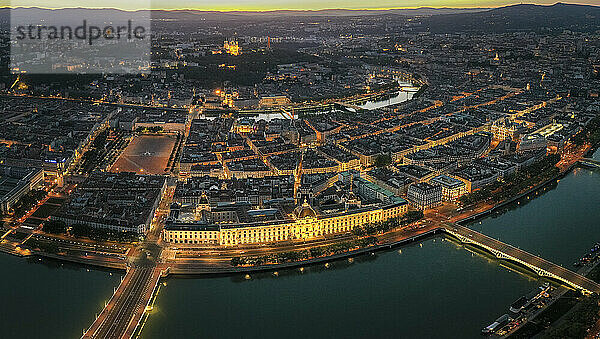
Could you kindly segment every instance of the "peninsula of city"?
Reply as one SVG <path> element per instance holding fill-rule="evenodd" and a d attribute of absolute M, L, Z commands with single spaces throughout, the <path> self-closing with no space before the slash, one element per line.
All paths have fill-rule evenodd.
<path fill-rule="evenodd" d="M 2 312 L 19 314 L 0 321 L 9 338 L 337 338 L 387 337 L 430 338 L 600 338 L 600 153 L 600 10 L 599 4 L 579 5 L 558 3 L 459 8 L 449 5 L 441 8 L 333 10 L 324 9 L 251 11 L 152 9 L 152 43 L 144 73 L 130 74 L 135 59 L 109 60 L 124 71 L 98 74 L 89 70 L 106 61 L 104 46 L 95 47 L 95 57 L 76 59 L 60 53 L 42 55 L 13 49 L 8 18 L 16 13 L 39 16 L 54 10 L 43 7 L 0 7 L 0 260 L 7 275 L 28 277 L 1 284 Z M 57 74 L 38 74 L 25 71 L 44 56 Z M 49 321 L 34 325 L 43 314 L 56 312 Z M 77 8 L 62 8 L 66 15 L 77 16 Z M 54 296 L 51 286 L 66 289 Z M 96 9 L 128 13 L 127 9 Z"/>

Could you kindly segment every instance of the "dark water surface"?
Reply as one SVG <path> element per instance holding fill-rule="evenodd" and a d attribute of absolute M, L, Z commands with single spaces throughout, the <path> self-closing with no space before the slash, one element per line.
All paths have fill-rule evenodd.
<path fill-rule="evenodd" d="M 295 271 L 280 272 L 280 277 L 267 274 L 246 280 L 239 276 L 231 277 L 187 279 L 168 279 L 160 291 L 155 308 L 142 332 L 142 338 L 384 338 L 480 338 L 479 331 L 507 310 L 511 302 L 543 283 L 529 275 L 510 270 L 491 258 L 474 253 L 442 237 L 435 237 L 413 245 L 371 256 L 357 258 L 352 264 L 345 261 L 332 263 L 331 268 L 309 267 L 302 273 Z M 89 326 L 119 282 L 120 274 L 52 262 L 42 264 L 6 255 L 0 255 L 3 272 L 0 288 L 2 338 L 79 338 L 84 327 Z M 568 267 L 600 239 L 600 171 L 577 169 L 561 180 L 558 184 L 510 206 L 500 213 L 474 223 L 473 228 Z"/>
<path fill-rule="evenodd" d="M 0 262 L 3 272 L 0 282 L 0 302 L 1 306 L 0 327 L 0 338 L 80 338 L 84 328 L 88 327 L 95 318 L 95 314 L 101 311 L 105 302 L 111 297 L 114 287 L 118 286 L 120 279 L 120 274 L 90 269 L 84 267 L 50 261 L 31 260 L 0 254 Z"/>
<path fill-rule="evenodd" d="M 509 270 L 493 259 L 475 254 L 440 236 L 415 245 L 379 254 L 375 257 L 359 259 L 352 264 L 337 262 L 329 269 L 312 267 L 302 274 L 295 271 L 275 277 L 255 277 L 247 281 L 239 277 L 192 279 L 169 279 L 158 296 L 156 307 L 142 333 L 142 338 L 325 338 L 391 337 L 404 338 L 479 338 L 481 329 L 506 312 L 511 302 L 543 283 L 528 275 Z M 578 168 L 562 179 L 559 183 L 506 208 L 502 212 L 474 223 L 473 228 L 568 267 L 600 239 L 600 173 Z"/>

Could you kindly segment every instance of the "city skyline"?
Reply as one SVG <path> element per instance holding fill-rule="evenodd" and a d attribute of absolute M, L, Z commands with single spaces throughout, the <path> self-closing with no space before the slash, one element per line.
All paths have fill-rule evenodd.
<path fill-rule="evenodd" d="M 600 338 L 600 55 L 600 6 L 563 4 L 506 6 L 500 1 L 377 2 L 375 6 L 398 8 L 390 10 L 351 10 L 364 5 L 355 0 L 323 2 L 225 0 L 219 4 L 184 0 L 137 0 L 122 4 L 108 0 L 98 10 L 70 0 L 58 3 L 37 3 L 64 9 L 0 8 L 0 263 L 9 274 L 0 282 L 4 311 L 0 321 L 5 338 L 136 338 L 257 337 L 271 339 L 404 337 L 425 338 L 534 338 Z M 144 10 L 193 6 L 196 10 Z"/>
<path fill-rule="evenodd" d="M 14 8 L 19 7 L 32 7 L 52 9 L 75 8 L 91 8 L 116 9 L 130 11 L 147 9 L 162 10 L 187 10 L 229 12 L 308 11 L 339 10 L 384 10 L 429 8 L 436 9 L 485 9 L 502 7 L 521 4 L 530 4 L 547 6 L 562 3 L 581 5 L 600 6 L 600 0 L 577 2 L 538 1 L 521 2 L 498 0 L 475 1 L 465 0 L 432 0 L 425 3 L 418 0 L 403 1 L 391 0 L 385 0 L 378 2 L 376 6 L 365 6 L 363 2 L 355 0 L 348 1 L 340 0 L 326 2 L 311 0 L 302 1 L 282 0 L 275 3 L 264 0 L 255 1 L 237 0 L 228 0 L 222 1 L 217 4 L 204 4 L 198 1 L 190 0 L 177 0 L 168 2 L 159 0 L 146 1 L 142 0 L 130 1 L 125 5 L 121 2 L 112 0 L 103 2 L 101 6 L 95 4 L 83 6 L 81 1 L 71 0 L 64 0 L 59 2 L 44 0 L 33 4 L 28 0 L 12 0 L 6 7 Z"/>

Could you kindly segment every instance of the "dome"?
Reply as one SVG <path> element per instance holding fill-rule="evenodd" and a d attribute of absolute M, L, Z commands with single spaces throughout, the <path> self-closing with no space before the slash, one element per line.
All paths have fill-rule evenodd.
<path fill-rule="evenodd" d="M 299 219 L 308 218 L 306 217 L 311 217 L 313 218 L 317 216 L 315 211 L 306 200 L 305 200 L 303 204 L 296 207 L 294 211 L 295 216 Z"/>
<path fill-rule="evenodd" d="M 208 197 L 206 193 L 206 191 L 203 191 L 199 200 L 199 204 L 204 205 L 208 205 L 209 203 Z"/>

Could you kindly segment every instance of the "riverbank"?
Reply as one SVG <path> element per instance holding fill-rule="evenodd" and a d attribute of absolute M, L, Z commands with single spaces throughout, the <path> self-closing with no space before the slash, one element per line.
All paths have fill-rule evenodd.
<path fill-rule="evenodd" d="M 288 263 L 245 267 L 217 268 L 172 268 L 170 273 L 176 275 L 203 275 L 218 274 L 222 275 L 227 274 L 245 274 L 295 268 L 329 262 L 357 256 L 367 253 L 389 249 L 442 232 L 441 227 L 436 227 L 418 236 L 390 242 L 337 254 L 330 256 L 326 256 Z M 544 188 L 551 184 L 556 183 L 569 174 L 572 170 L 578 166 L 577 161 L 564 171 L 558 173 L 551 178 L 511 198 L 493 206 L 485 210 L 458 220 L 456 223 L 462 226 L 466 224 L 471 223 L 487 216 L 495 212 L 500 209 Z"/>
<path fill-rule="evenodd" d="M 156 306 L 151 312 L 141 337 L 147 339 L 162 338 L 225 337 L 276 338 L 284 333 L 291 338 L 322 337 L 397 337 L 399 333 L 410 333 L 411 338 L 478 338 L 480 331 L 499 310 L 514 300 L 516 296 L 526 293 L 537 285 L 533 282 L 495 263 L 489 265 L 486 260 L 463 250 L 459 244 L 439 234 L 371 255 L 367 253 L 349 260 L 343 260 L 298 268 L 265 273 L 250 273 L 249 279 L 244 274 L 192 276 L 175 276 L 165 279 L 159 293 Z M 490 297 L 490 288 L 495 289 L 492 303 L 469 303 L 464 301 L 483 300 Z M 294 309 L 292 313 L 280 311 L 284 309 Z M 431 327 L 431 320 L 438 324 Z"/>
<path fill-rule="evenodd" d="M 281 270 L 299 268 L 331 262 L 377 252 L 389 250 L 399 246 L 404 245 L 433 236 L 442 232 L 441 227 L 436 227 L 418 234 L 396 241 L 388 243 L 371 246 L 329 256 L 314 258 L 307 260 L 287 263 L 268 265 L 241 267 L 206 268 L 196 267 L 186 268 L 181 266 L 181 264 L 173 266 L 169 269 L 167 275 L 221 275 L 259 273 L 264 272 L 271 272 Z"/>
<path fill-rule="evenodd" d="M 600 146 L 600 143 L 598 143 L 590 147 L 590 149 L 583 155 L 586 157 L 593 157 L 594 153 L 597 151 Z"/>
<path fill-rule="evenodd" d="M 470 216 L 464 218 L 455 222 L 463 226 L 466 224 L 474 222 L 508 205 L 518 201 L 530 194 L 534 193 L 547 186 L 558 181 L 563 178 L 567 175 L 575 168 L 579 166 L 577 162 L 569 167 L 566 171 L 560 172 L 551 178 L 509 199 L 495 205 L 489 209 Z"/>
<path fill-rule="evenodd" d="M 127 268 L 127 264 L 125 261 L 121 262 L 117 262 L 99 261 L 89 259 L 85 259 L 78 257 L 61 255 L 49 253 L 40 252 L 36 252 L 31 254 L 32 257 L 36 257 L 54 260 L 60 261 L 64 261 L 93 267 L 97 267 L 107 269 L 120 270 L 125 271 Z"/>
<path fill-rule="evenodd" d="M 528 277 L 518 277 L 513 268 L 501 269 L 506 265 L 492 256 L 487 261 L 476 254 L 465 255 L 463 244 L 448 241 L 435 230 L 435 225 L 430 228 L 417 228 L 412 235 L 408 228 L 395 235 L 405 234 L 407 238 L 392 242 L 390 235 L 381 237 L 388 243 L 334 256 L 323 257 L 318 260 L 293 263 L 285 267 L 265 266 L 262 275 L 255 267 L 208 273 L 202 272 L 179 274 L 170 271 L 172 279 L 161 280 L 161 286 L 168 284 L 171 288 L 157 290 L 158 302 L 156 309 L 149 312 L 150 316 L 148 333 L 157 333 L 155 337 L 163 337 L 168 334 L 157 329 L 170 319 L 176 318 L 174 309 L 186 309 L 181 300 L 193 300 L 197 303 L 188 307 L 202 307 L 213 294 L 234 293 L 242 288 L 245 292 L 230 298 L 238 305 L 246 303 L 251 314 L 254 310 L 251 305 L 277 299 L 272 308 L 266 307 L 263 313 L 259 313 L 261 319 L 272 317 L 285 301 L 289 291 L 296 291 L 306 299 L 319 299 L 325 288 L 330 288 L 331 299 L 324 300 L 324 305 L 343 305 L 349 309 L 356 307 L 356 294 L 372 290 L 373 294 L 366 295 L 364 302 L 369 302 L 373 312 L 389 307 L 392 315 L 402 311 L 403 304 L 407 309 L 405 317 L 429 315 L 440 319 L 439 328 L 444 330 L 446 334 L 454 330 L 458 337 L 470 337 L 466 333 L 479 335 L 479 330 L 505 311 L 507 306 L 519 295 L 523 295 L 537 286 L 537 276 L 524 272 Z M 454 313 L 471 320 L 470 327 L 452 328 L 460 319 L 447 320 L 447 313 Z M 397 328 L 382 321 L 365 328 L 391 332 Z M 413 311 L 417 304 L 428 305 L 442 310 L 446 307 L 451 308 L 452 312 L 443 311 L 433 315 L 424 305 L 419 312 Z M 417 331 L 428 326 L 425 322 L 407 318 L 403 326 L 412 323 Z M 468 303 L 461 303 L 466 297 L 487 301 L 472 311 L 474 307 Z M 589 177 L 587 175 L 574 175 L 558 187 L 558 191 L 571 186 L 573 179 Z M 171 334 L 175 337 L 193 336 L 192 328 L 188 334 L 185 329 Z M 401 292 L 398 287 L 410 282 L 414 284 L 412 288 Z M 456 281 L 468 276 L 467 280 L 451 286 L 447 285 L 448 281 Z M 175 303 L 172 296 L 177 293 L 183 294 Z M 346 292 L 334 296 L 342 285 Z M 145 327 L 146 317 L 141 322 L 139 332 Z M 306 310 L 314 310 L 314 304 L 309 303 Z M 379 304 L 373 301 L 379 294 L 381 298 Z M 178 330 L 180 325 L 173 325 L 169 330 Z M 487 299 L 490 295 L 490 288 L 494 289 L 493 298 Z M 320 292 L 313 297 L 309 292 L 320 290 Z M 265 296 L 255 297 L 258 289 Z M 357 265 L 358 263 L 373 262 L 369 265 Z M 403 248 L 400 250 L 391 250 L 395 246 Z M 576 188 L 575 192 L 589 193 Z M 491 287 L 500 282 L 502 287 Z M 393 293 L 404 293 L 395 298 Z M 208 325 L 213 321 L 203 318 Z M 376 255 L 369 255 L 377 251 L 383 252 Z M 428 291 L 427 296 L 422 295 L 423 290 Z M 448 289 L 452 290 L 452 296 L 447 294 Z M 344 260 L 355 255 L 356 259 Z M 537 205 L 520 203 L 530 207 Z M 364 285 L 356 284 L 364 279 Z M 287 325 L 285 319 L 277 319 Z M 191 297 L 195 292 L 201 296 Z M 260 328 L 251 330 L 260 333 Z M 232 286 L 230 290 L 222 286 Z M 339 321 L 349 315 L 344 314 Z M 545 200 L 540 198 L 531 201 Z M 418 266 L 426 266 L 422 270 Z M 196 292 L 189 291 L 193 287 Z"/>
<path fill-rule="evenodd" d="M 277 264 L 243 267 L 212 266 L 198 264 L 172 262 L 166 264 L 169 266 L 168 275 L 213 275 L 246 274 L 260 272 L 299 268 L 300 267 L 320 264 L 358 256 L 368 253 L 390 249 L 408 243 L 441 233 L 439 227 L 432 227 L 417 235 L 399 239 L 395 238 L 391 241 L 332 255 L 285 263 Z M 564 171 L 560 172 L 551 178 L 511 198 L 475 214 L 467 216 L 455 222 L 460 225 L 465 225 L 483 218 L 549 185 L 557 182 L 571 172 L 579 164 L 575 162 Z M 124 270 L 128 267 L 125 259 L 120 262 L 88 259 L 74 256 L 61 255 L 39 251 L 28 254 L 57 260 L 61 260 L 98 267 Z M 9 251 L 0 246 L 0 251 L 19 256 L 24 255 L 15 250 Z"/>
<path fill-rule="evenodd" d="M 17 248 L 13 246 L 7 246 L 6 244 L 2 244 L 2 246 L 0 246 L 0 253 L 2 253 L 22 258 L 30 256 L 32 254 L 17 250 Z"/>
<path fill-rule="evenodd" d="M 575 291 L 561 286 L 555 295 L 553 295 L 551 301 L 508 334 L 502 338 L 518 339 L 523 338 L 543 338 L 547 332 L 557 328 L 565 322 L 567 317 L 577 310 L 580 305 L 588 299 L 577 300 L 580 295 Z M 600 260 L 596 260 L 593 264 L 580 268 L 577 273 L 597 281 L 597 278 L 600 273 Z"/>

